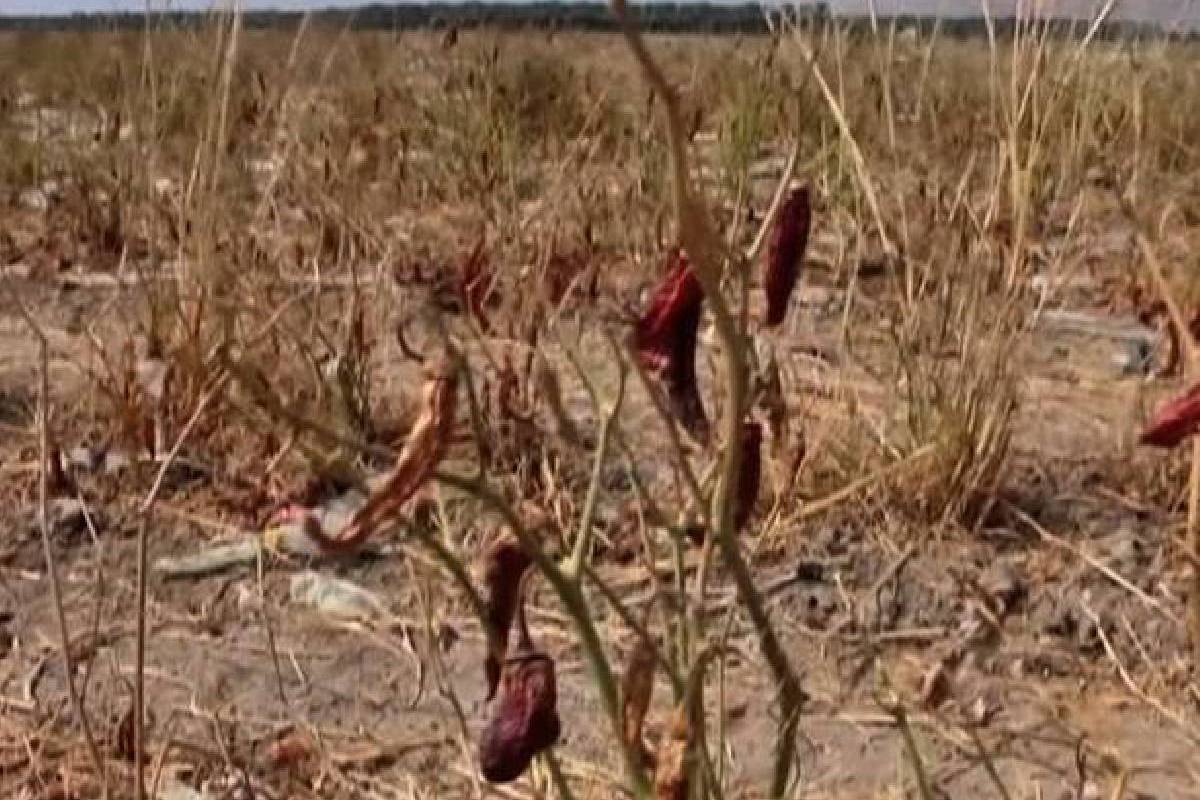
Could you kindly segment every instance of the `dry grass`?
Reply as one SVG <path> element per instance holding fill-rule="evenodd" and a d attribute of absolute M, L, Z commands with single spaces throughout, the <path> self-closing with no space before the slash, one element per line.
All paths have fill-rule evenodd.
<path fill-rule="evenodd" d="M 1159 457 L 1132 447 L 1134 433 L 1154 401 L 1178 387 L 1178 380 L 1121 377 L 1104 336 L 1071 338 L 1046 321 L 1060 308 L 1108 316 L 1129 311 L 1134 285 L 1155 293 L 1133 235 L 1141 231 L 1166 269 L 1174 299 L 1194 309 L 1200 293 L 1200 51 L 1192 43 L 1058 41 L 1032 23 L 1006 41 L 960 41 L 918 31 L 832 27 L 781 31 L 772 38 L 652 37 L 652 54 L 678 89 L 694 187 L 704 194 L 714 231 L 734 254 L 752 244 L 795 148 L 795 175 L 812 185 L 817 209 L 803 284 L 784 328 L 766 333 L 756 324 L 763 306 L 758 260 L 741 272 L 724 252 L 711 263 L 741 334 L 754 346 L 736 344 L 719 325 L 703 329 L 700 374 L 715 419 L 746 401 L 753 415 L 770 409 L 729 389 L 730 347 L 757 367 L 779 363 L 787 438 L 769 443 L 763 494 L 752 530 L 740 540 L 764 597 L 752 599 L 729 558 L 689 547 L 677 525 L 722 510 L 721 439 L 700 449 L 661 418 L 619 343 L 677 241 L 670 138 L 663 133 L 661 93 L 649 91 L 620 36 L 470 32 L 448 49 L 437 36 L 307 28 L 264 34 L 223 16 L 194 32 L 10 36 L 0 50 L 0 265 L 49 347 L 46 448 L 65 452 L 86 441 L 134 461 L 119 479 L 77 467 L 49 490 L 59 498 L 79 495 L 115 529 L 143 508 L 155 552 L 194 547 L 155 528 L 181 515 L 214 529 L 258 529 L 275 508 L 369 486 L 413 426 L 424 361 L 450 347 L 465 375 L 461 439 L 452 443 L 440 489 L 420 497 L 407 522 L 405 585 L 388 587 L 390 604 L 411 620 L 377 636 L 402 638 L 437 684 L 443 728 L 433 740 L 407 744 L 450 754 L 423 766 L 395 753 L 348 756 L 347 725 L 309 719 L 286 701 L 250 744 L 217 712 L 165 711 L 147 727 L 148 781 L 164 764 L 187 764 L 193 786 L 208 778 L 274 789 L 277 795 L 414 797 L 485 793 L 475 773 L 458 665 L 441 663 L 439 625 L 474 632 L 465 599 L 478 596 L 439 587 L 467 581 L 497 516 L 538 538 L 550 591 L 540 598 L 539 640 L 575 666 L 562 680 L 589 697 L 588 713 L 619 730 L 616 676 L 629 643 L 649 626 L 673 692 L 671 704 L 690 714 L 695 781 L 713 796 L 754 796 L 734 775 L 726 674 L 788 610 L 771 601 L 766 625 L 752 610 L 771 595 L 767 576 L 805 554 L 832 528 L 863 531 L 859 589 L 836 583 L 848 623 L 801 640 L 783 633 L 816 703 L 815 733 L 851 713 L 844 704 L 877 658 L 880 666 L 874 718 L 856 724 L 891 726 L 902 757 L 870 791 L 1035 797 L 1038 736 L 942 717 L 922 690 L 907 693 L 887 683 L 888 635 L 881 597 L 899 593 L 909 561 L 969 551 L 976 564 L 1010 555 L 1008 541 L 1031 536 L 1028 582 L 1074 598 L 1089 570 L 1094 530 L 1075 521 L 1081 491 L 1109 513 L 1155 520 L 1160 573 L 1120 595 L 1157 622 L 1172 623 L 1156 643 L 1103 627 L 1078 679 L 1108 680 L 1168 719 L 1165 727 L 1194 746 L 1199 698 L 1186 666 L 1166 654 L 1184 636 L 1179 588 L 1193 571 L 1180 533 L 1187 472 L 1182 457 Z M 16 797 L 96 796 L 100 771 L 85 766 L 77 719 L 56 718 L 33 689 L 0 727 L 0 783 Z M 0 450 L 16 528 L 34 506 L 38 464 L 36 355 L 6 290 L 0 338 L 0 419 L 11 443 Z M 99 636 L 101 609 L 129 620 L 133 555 L 107 536 L 55 549 L 75 577 L 64 625 L 80 636 Z M 616 740 L 597 733 L 538 763 L 514 797 L 571 784 L 577 797 L 622 783 Z M 279 690 L 259 689 L 264 705 L 284 694 L 286 659 L 275 646 L 280 586 L 246 576 L 238 613 L 265 629 Z M 1145 765 L 1129 762 L 1119 749 L 1079 745 L 1078 777 L 1120 798 Z M 111 797 L 125 797 L 134 785 L 123 723 L 97 722 Z M 114 679 L 85 691 L 82 702 L 94 720 L 127 703 L 131 652 L 111 649 Z M 261 748 L 287 719 L 318 766 L 261 765 Z M 688 673 L 720 651 L 709 671 L 708 732 L 697 739 Z M 977 577 L 955 574 L 958 615 L 981 604 L 999 639 L 1017 638 L 982 600 Z M 460 278 L 480 241 L 481 315 L 465 314 Z M 173 755 L 164 716 L 192 714 L 193 753 Z M 936 640 L 953 671 L 975 640 L 946 629 Z M 801 753 L 807 775 L 859 756 L 830 744 L 830 756 Z M 168 621 L 178 596 L 154 585 L 150 613 Z M 966 761 L 981 775 L 975 790 L 957 789 L 955 764 Z M 830 664 L 809 661 L 811 641 L 847 649 Z M 626 747 L 627 786 L 639 786 L 634 748 Z"/>

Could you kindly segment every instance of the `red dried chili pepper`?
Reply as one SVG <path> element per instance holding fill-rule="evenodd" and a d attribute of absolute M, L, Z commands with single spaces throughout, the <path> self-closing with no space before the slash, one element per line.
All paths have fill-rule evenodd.
<path fill-rule="evenodd" d="M 789 299 L 798 279 L 807 245 L 811 223 L 811 208 L 809 187 L 805 186 L 791 190 L 778 210 L 772 231 L 768 249 L 765 279 L 765 288 L 767 299 L 766 326 L 773 327 L 782 323 L 786 315 Z"/>
<path fill-rule="evenodd" d="M 672 251 L 669 270 L 655 291 L 648 308 L 639 319 L 635 331 L 635 345 L 644 366 L 660 375 L 665 383 L 671 412 L 688 432 L 701 441 L 707 438 L 709 425 L 696 379 L 695 358 L 704 293 L 683 251 L 677 248 Z"/>
<path fill-rule="evenodd" d="M 762 425 L 756 421 L 743 422 L 740 440 L 741 454 L 736 495 L 732 498 L 734 503 L 733 520 L 735 532 L 740 532 L 750 520 L 760 491 L 761 475 Z M 684 530 L 684 534 L 696 545 L 702 544 L 706 535 L 705 525 L 689 525 Z"/>
<path fill-rule="evenodd" d="M 1190 389 L 1183 395 L 1169 402 L 1159 410 L 1139 438 L 1141 444 L 1167 448 L 1175 447 L 1186 437 L 1200 430 L 1200 383 Z"/>
<path fill-rule="evenodd" d="M 509 634 L 519 603 L 521 582 L 533 561 L 513 534 L 506 533 L 491 546 L 486 557 L 484 572 L 484 581 L 486 592 L 486 632 L 488 639 L 488 651 L 485 661 L 485 672 L 488 684 L 487 701 L 494 697 L 500 681 L 503 663 L 506 657 Z"/>
<path fill-rule="evenodd" d="M 484 778 L 491 783 L 505 783 L 513 781 L 525 771 L 535 756 L 555 744 L 561 733 L 561 724 L 557 711 L 557 696 L 555 666 L 551 658 L 533 647 L 526 624 L 522 605 L 520 613 L 520 637 L 516 651 L 505 660 L 499 699 L 493 716 L 482 733 L 479 745 L 481 772 Z"/>

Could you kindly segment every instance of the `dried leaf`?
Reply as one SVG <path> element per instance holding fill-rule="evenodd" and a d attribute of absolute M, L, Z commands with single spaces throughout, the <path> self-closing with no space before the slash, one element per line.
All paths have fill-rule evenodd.
<path fill-rule="evenodd" d="M 501 422 L 507 424 L 530 424 L 533 419 L 533 413 L 524 408 L 522 385 L 522 381 L 513 365 L 509 355 L 505 354 L 497 376 L 497 385 L 496 392 L 498 416 Z"/>
<path fill-rule="evenodd" d="M 1183 395 L 1169 402 L 1156 413 L 1150 424 L 1142 433 L 1139 440 L 1141 444 L 1172 449 L 1188 436 L 1200 430 L 1200 383 L 1190 389 Z"/>
<path fill-rule="evenodd" d="M 1149 327 L 1155 327 L 1160 324 L 1164 324 L 1168 340 L 1166 362 L 1162 369 L 1162 374 L 1169 376 L 1177 374 L 1181 367 L 1186 351 L 1179 329 L 1172 318 L 1164 301 L 1158 300 L 1151 303 L 1144 302 L 1142 289 L 1136 287 L 1131 291 L 1133 304 L 1137 310 L 1137 318 L 1143 324 Z M 1200 343 L 1200 312 L 1196 312 L 1187 323 L 1188 334 L 1194 342 Z"/>
<path fill-rule="evenodd" d="M 412 429 L 393 469 L 381 486 L 338 533 L 331 537 L 318 530 L 309 531 L 324 552 L 343 552 L 355 549 L 404 505 L 432 475 L 448 449 L 455 421 L 457 386 L 457 375 L 453 364 L 445 359 L 432 373 L 425 386 L 421 414 Z"/>
<path fill-rule="evenodd" d="M 930 711 L 935 711 L 950 697 L 951 689 L 950 676 L 943 661 L 939 660 L 930 667 L 922 677 L 919 698 L 921 704 Z"/>
<path fill-rule="evenodd" d="M 773 327 L 782 323 L 786 315 L 789 300 L 799 276 L 811 226 L 811 213 L 810 192 L 807 186 L 791 189 L 779 209 L 774 223 L 768 248 L 765 284 L 767 299 L 766 326 Z"/>
<path fill-rule="evenodd" d="M 591 254 L 587 249 L 575 248 L 561 253 L 556 242 L 545 262 L 542 274 L 538 283 L 545 299 L 551 306 L 559 306 L 570 293 L 580 294 L 593 301 L 598 295 L 598 271 L 591 262 Z"/>
<path fill-rule="evenodd" d="M 47 457 L 46 469 L 47 473 L 47 491 L 50 497 L 69 496 L 76 496 L 79 492 L 76 483 L 68 476 L 63 466 L 64 460 L 61 450 L 56 443 L 52 442 Z"/>
<path fill-rule="evenodd" d="M 804 462 L 807 455 L 807 440 L 804 431 L 801 431 L 797 438 L 794 448 L 792 452 L 786 475 L 786 479 L 783 485 L 784 490 L 789 490 L 794 486 L 799 474 L 800 469 Z"/>
<path fill-rule="evenodd" d="M 119 758 L 131 762 L 135 760 L 135 749 L 136 745 L 134 717 L 135 708 L 132 702 L 121 717 L 115 731 L 115 751 Z"/>
<path fill-rule="evenodd" d="M 561 724 L 557 711 L 557 696 L 554 660 L 533 648 L 522 610 L 520 617 L 520 637 L 516 651 L 504 661 L 499 698 L 492 717 L 482 733 L 479 745 L 481 772 L 484 778 L 491 783 L 505 783 L 513 781 L 525 771 L 535 756 L 555 744 L 561 733 Z"/>
<path fill-rule="evenodd" d="M 388 620 L 389 615 L 386 605 L 379 596 L 351 581 L 309 570 L 292 576 L 289 588 L 289 598 L 293 603 L 313 609 L 319 614 L 329 619 L 370 624 Z"/>
<path fill-rule="evenodd" d="M 672 252 L 667 273 L 655 291 L 648 308 L 638 320 L 635 332 L 635 345 L 642 363 L 646 368 L 658 374 L 665 383 L 671 412 L 689 434 L 702 441 L 708 438 L 709 424 L 697 383 L 695 361 L 699 327 L 704 297 L 703 290 L 683 251 L 677 248 Z"/>
<path fill-rule="evenodd" d="M 310 735 L 300 730 L 290 730 L 274 740 L 268 745 L 266 754 L 268 763 L 273 767 L 278 768 L 292 767 L 301 764 L 314 756 L 317 752 L 316 744 Z"/>

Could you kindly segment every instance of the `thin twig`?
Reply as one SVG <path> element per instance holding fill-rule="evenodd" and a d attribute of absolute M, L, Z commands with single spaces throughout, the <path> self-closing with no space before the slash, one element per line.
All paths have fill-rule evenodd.
<path fill-rule="evenodd" d="M 150 513 L 163 485 L 166 475 L 188 438 L 212 400 L 223 390 L 229 379 L 228 373 L 222 372 L 212 386 L 200 399 L 193 413 L 181 431 L 172 448 L 163 460 L 153 483 L 139 508 L 139 522 L 137 542 L 137 614 L 134 699 L 135 798 L 141 800 L 145 797 L 144 773 L 145 745 L 144 712 L 145 705 L 144 688 L 144 676 L 146 633 L 147 541 Z"/>
<path fill-rule="evenodd" d="M 58 628 L 60 649 L 65 681 L 73 712 L 79 722 L 94 767 L 101 783 L 102 797 L 107 800 L 109 793 L 108 779 L 104 761 L 95 738 L 75 680 L 74 660 L 70 648 L 71 639 L 68 628 L 62 598 L 61 587 L 51 541 L 48 510 L 48 474 L 50 454 L 49 439 L 49 342 L 47 336 L 10 283 L 6 280 L 5 284 L 19 312 L 38 341 L 39 347 L 39 449 L 40 459 L 39 482 L 39 523 L 44 557 Z"/>
<path fill-rule="evenodd" d="M 622 364 L 619 370 L 616 396 L 602 422 L 591 476 L 578 532 L 566 570 L 567 574 L 579 582 L 582 578 L 582 568 L 588 555 L 588 549 L 595 520 L 595 514 L 602 486 L 604 465 L 612 442 L 614 427 L 623 405 L 626 383 L 626 372 Z"/>
<path fill-rule="evenodd" d="M 552 749 L 548 749 L 542 756 L 551 778 L 551 781 L 555 787 L 560 800 L 576 800 L 571 790 L 569 784 L 555 753 Z"/>
<path fill-rule="evenodd" d="M 918 748 L 915 735 L 909 721 L 907 709 L 891 689 L 890 678 L 882 663 L 876 663 L 879 685 L 875 691 L 877 704 L 891 717 L 902 736 L 906 755 L 914 774 L 922 800 L 936 800 L 936 796 L 922 757 Z"/>
<path fill-rule="evenodd" d="M 1108 657 L 1113 664 L 1126 688 L 1138 699 L 1174 724 L 1193 744 L 1200 745 L 1200 734 L 1177 713 L 1170 710 L 1162 703 L 1148 694 L 1139 687 L 1117 655 L 1100 619 L 1087 603 L 1082 602 L 1082 609 L 1093 625 Z"/>
<path fill-rule="evenodd" d="M 1171 621 L 1177 623 L 1181 622 L 1180 618 L 1158 600 L 1147 594 L 1118 573 L 1080 548 L 1050 532 L 1022 510 L 1011 504 L 1006 504 L 1013 514 L 1024 522 L 1044 541 L 1076 555 L 1091 567 L 1099 572 Z"/>

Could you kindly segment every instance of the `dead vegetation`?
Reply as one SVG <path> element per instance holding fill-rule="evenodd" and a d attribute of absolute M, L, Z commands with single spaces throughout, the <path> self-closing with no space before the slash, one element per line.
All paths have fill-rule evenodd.
<path fill-rule="evenodd" d="M 1195 797 L 1199 693 L 1187 622 L 1200 626 L 1200 455 L 1148 450 L 1196 431 L 1192 321 L 1198 315 L 1200 59 L 1190 43 L 1061 40 L 1032 20 L 1004 39 L 963 41 L 887 25 L 780 26 L 765 39 L 464 33 L 247 32 L 233 15 L 192 31 L 14 37 L 0 53 L 1 458 L 9 529 L 0 560 L 0 787 L 19 798 L 448 797 Z"/>

